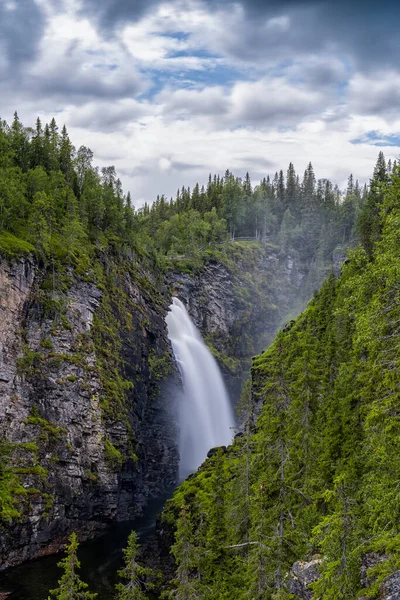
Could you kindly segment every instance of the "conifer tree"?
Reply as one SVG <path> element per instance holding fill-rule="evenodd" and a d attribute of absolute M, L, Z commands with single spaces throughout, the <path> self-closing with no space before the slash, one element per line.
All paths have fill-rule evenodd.
<path fill-rule="evenodd" d="M 16 111 L 14 114 L 14 119 L 10 129 L 10 141 L 13 154 L 16 165 L 24 172 L 28 171 L 29 163 L 29 140 L 28 135 L 19 118 Z"/>
<path fill-rule="evenodd" d="M 75 531 L 69 536 L 69 543 L 66 548 L 66 556 L 57 565 L 65 571 L 58 583 L 58 588 L 51 590 L 49 600 L 92 600 L 96 598 L 97 594 L 88 592 L 88 585 L 81 580 L 77 572 L 80 567 L 80 563 L 77 557 L 78 543 Z"/>
<path fill-rule="evenodd" d="M 359 229 L 361 241 L 368 255 L 372 257 L 376 243 L 380 238 L 382 227 L 382 222 L 380 216 L 380 211 L 383 200 L 383 192 L 388 179 L 386 163 L 382 150 L 378 156 L 377 162 L 374 169 L 373 177 L 370 182 L 370 189 L 368 193 L 360 216 L 359 225 Z"/>
<path fill-rule="evenodd" d="M 194 541 L 194 537 L 193 526 L 190 515 L 189 508 L 184 505 L 181 509 L 177 524 L 175 538 L 175 542 L 171 549 L 177 565 L 176 576 L 172 583 L 175 588 L 166 595 L 167 598 L 181 600 L 195 600 L 200 599 L 205 600 L 206 596 L 201 587 L 199 579 L 200 578 L 199 565 L 200 557 Z"/>
<path fill-rule="evenodd" d="M 67 130 L 65 124 L 62 129 L 61 137 L 59 141 L 59 158 L 60 170 L 64 173 L 66 180 L 69 184 L 72 184 L 73 174 L 73 160 L 74 148 L 69 138 Z"/>
<path fill-rule="evenodd" d="M 36 127 L 33 135 L 30 147 L 30 167 L 43 166 L 44 153 L 43 144 L 43 132 L 41 120 L 38 116 L 36 122 Z"/>
<path fill-rule="evenodd" d="M 116 585 L 116 589 L 117 593 L 116 600 L 145 600 L 147 596 L 144 590 L 153 587 L 146 579 L 152 575 L 152 570 L 144 567 L 139 564 L 137 560 L 140 551 L 136 532 L 132 531 L 128 539 L 127 547 L 123 550 L 125 566 L 117 572 L 122 581 Z"/>

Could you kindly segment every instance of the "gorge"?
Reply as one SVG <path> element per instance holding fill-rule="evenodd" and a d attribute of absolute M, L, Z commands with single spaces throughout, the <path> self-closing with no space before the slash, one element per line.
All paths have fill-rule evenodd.
<path fill-rule="evenodd" d="M 160 591 L 172 595 L 186 585 L 217 600 L 253 590 L 254 597 L 291 598 L 291 572 L 299 574 L 300 562 L 321 566 L 313 583 L 327 598 L 354 597 L 361 569 L 372 569 L 372 587 L 397 571 L 397 555 L 382 532 L 361 551 L 371 521 L 379 533 L 382 514 L 396 541 L 395 498 L 391 482 L 396 480 L 396 438 L 389 456 L 384 439 L 395 425 L 396 406 L 381 406 L 375 390 L 382 390 L 383 400 L 397 394 L 395 349 L 397 297 L 397 168 L 388 170 L 380 154 L 370 190 L 361 191 L 351 177 L 344 195 L 323 179 L 317 183 L 310 163 L 300 184 L 291 164 L 281 187 L 265 178 L 256 186 L 229 173 L 211 179 L 208 189 L 197 196 L 186 190 L 168 203 L 162 198 L 137 213 L 123 194 L 112 167 L 101 173 L 86 163 L 82 185 L 78 185 L 78 164 L 72 154 L 65 170 L 38 165 L 33 147 L 30 166 L 24 170 L 12 149 L 13 129 L 0 129 L 5 192 L 12 181 L 0 232 L 0 450 L 0 568 L 4 570 L 59 551 L 74 530 L 82 541 L 101 535 L 113 525 L 137 520 L 150 502 L 170 492 L 181 475 L 194 471 L 173 494 L 158 524 L 155 557 L 162 558 L 163 577 Z M 240 404 L 239 430 L 230 446 L 233 422 L 223 384 L 234 405 Z M 381 492 L 391 510 L 385 513 L 377 486 L 383 463 L 388 474 Z M 247 240 L 228 235 L 233 229 Z"/>
<path fill-rule="evenodd" d="M 83 538 L 99 532 L 109 523 L 138 517 L 147 498 L 154 498 L 173 485 L 177 479 L 179 450 L 177 416 L 179 379 L 172 362 L 164 320 L 169 304 L 166 283 L 156 293 L 150 272 L 140 267 L 134 272 L 131 265 L 106 265 L 109 272 L 104 279 L 107 290 L 72 275 L 67 292 L 42 292 L 42 272 L 34 257 L 2 262 L 2 323 L 0 328 L 2 348 L 2 426 L 8 428 L 7 439 L 16 444 L 18 469 L 24 469 L 26 485 L 36 490 L 23 505 L 24 518 L 10 524 L 7 535 L 1 537 L 0 546 L 3 568 L 58 549 L 71 529 L 79 529 Z M 248 359 L 241 345 L 250 327 L 259 328 L 260 340 L 276 326 L 281 314 L 273 309 L 262 314 L 264 302 L 271 303 L 272 297 L 262 298 L 259 286 L 268 272 L 269 278 L 280 276 L 285 266 L 273 251 L 256 246 L 243 249 L 230 271 L 224 264 L 212 261 L 195 278 L 184 274 L 167 277 L 188 302 L 194 320 L 214 343 L 211 347 L 218 357 L 227 340 L 240 342 L 221 363 L 229 389 L 234 390 L 233 399 L 237 403 L 242 378 Z M 212 446 L 229 443 L 233 418 L 225 406 L 222 418 L 226 423 L 223 438 L 206 438 L 199 456 L 183 469 L 195 470 Z M 249 301 L 241 296 L 241 268 L 245 264 L 252 279 L 253 312 L 249 321 L 247 315 Z M 99 396 L 115 393 L 116 385 L 121 389 L 119 413 L 107 414 L 111 408 L 105 400 L 100 405 Z M 205 379 L 203 375 L 193 390 L 194 398 L 203 384 L 220 395 L 224 384 Z M 276 294 L 296 289 L 302 278 L 290 283 L 291 271 L 287 272 Z M 213 358 L 206 356 L 205 372 L 214 369 Z M 199 431 L 198 419 L 188 413 L 187 420 Z M 251 352 L 258 340 L 255 335 L 250 346 Z M 185 315 L 186 327 L 194 329 Z"/>
<path fill-rule="evenodd" d="M 3 524 L 0 544 L 3 568 L 58 551 L 72 529 L 80 531 L 80 539 L 97 535 L 117 521 L 131 520 L 140 515 L 149 499 L 161 496 L 177 482 L 179 447 L 177 402 L 182 400 L 178 375 L 172 365 L 164 319 L 167 314 L 170 296 L 148 291 L 143 283 L 151 276 L 143 268 L 141 282 L 117 266 L 107 292 L 92 284 L 74 279 L 67 292 L 50 296 L 63 306 L 64 327 L 57 310 L 46 316 L 43 304 L 49 296 L 41 294 L 41 269 L 35 258 L 26 258 L 2 262 L 2 358 L 2 398 L 4 414 L 10 427 L 7 437 L 17 444 L 35 444 L 33 452 L 20 451 L 17 464 L 26 470 L 25 481 L 36 490 L 24 506 L 23 518 L 9 525 Z M 303 278 L 292 279 L 294 264 L 289 265 L 270 249 L 253 244 L 232 247 L 234 262 L 229 269 L 222 263 L 211 261 L 196 275 L 180 274 L 168 275 L 169 284 L 189 305 L 193 319 L 207 336 L 212 336 L 215 346 L 229 339 L 241 341 L 251 327 L 259 328 L 260 339 L 273 330 L 281 316 L 273 309 L 264 314 L 262 298 L 259 288 L 265 277 L 283 277 L 275 292 L 284 295 L 287 290 L 298 290 Z M 123 379 L 133 378 L 135 385 L 134 393 L 128 388 L 125 392 L 135 411 L 131 416 L 135 430 L 138 464 L 131 458 L 122 459 L 116 452 L 105 454 L 112 446 L 119 452 L 128 454 L 128 424 L 120 423 L 117 429 L 104 423 L 95 394 L 102 394 L 103 380 L 95 376 L 90 366 L 94 364 L 94 352 L 103 352 L 104 348 L 88 344 L 98 334 L 97 314 L 108 327 L 118 323 L 114 334 L 125 361 L 122 368 Z M 38 589 L 54 586 L 58 574 L 56 557 L 18 570 L 4 578 L 0 578 L 0 590 L 19 589 L 20 573 Z M 228 444 L 232 436 L 233 416 L 225 404 L 222 411 L 223 436 L 204 438 L 196 415 L 190 411 L 188 424 L 202 437 L 200 455 L 182 463 L 181 475 L 195 470 L 213 446 Z M 204 346 L 206 364 L 201 365 L 201 380 L 193 391 L 196 395 L 200 388 L 210 402 L 219 402 L 224 384 L 216 382 L 214 360 Z M 244 372 L 247 358 L 239 344 L 239 357 L 235 348 L 220 365 L 236 402 L 242 374 L 227 361 L 240 360 Z M 253 311 L 250 321 L 246 320 L 248 301 L 240 295 L 243 264 L 248 268 L 247 277 L 251 276 Z M 101 580 L 102 590 L 108 590 L 107 581 L 94 576 L 98 567 L 82 549 L 90 572 L 84 571 L 93 588 Z M 188 315 L 184 314 L 177 326 L 185 329 L 197 347 L 200 343 Z M 122 305 L 117 305 L 116 281 L 127 295 Z M 116 530 L 119 550 L 126 540 L 121 528 Z M 116 569 L 112 567 L 104 571 L 113 582 Z M 294 293 L 285 297 L 285 305 L 296 300 Z M 110 343 L 108 329 L 99 339 Z M 112 312 L 102 306 L 105 301 L 114 305 Z M 46 472 L 46 479 L 40 477 L 39 464 Z M 174 298 L 174 305 L 183 310 L 180 301 Z M 133 316 L 126 326 L 127 313 Z"/>

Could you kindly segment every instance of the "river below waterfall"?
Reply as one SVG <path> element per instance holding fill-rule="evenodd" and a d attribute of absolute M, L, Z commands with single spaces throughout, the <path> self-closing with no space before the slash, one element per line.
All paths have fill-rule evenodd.
<path fill-rule="evenodd" d="M 117 579 L 117 572 L 123 565 L 122 550 L 126 545 L 128 536 L 132 529 L 136 531 L 142 544 L 155 532 L 156 517 L 161 511 L 165 502 L 172 494 L 173 490 L 169 490 L 168 494 L 150 502 L 145 510 L 144 515 L 134 521 L 121 523 L 112 527 L 101 537 L 83 543 L 79 546 L 78 556 L 81 562 L 80 577 L 89 585 L 90 591 L 98 593 L 97 600 L 110 600 L 113 596 Z M 46 600 L 50 589 L 57 587 L 57 583 L 61 576 L 62 572 L 57 566 L 63 554 L 59 553 L 54 555 L 30 561 L 0 574 L 0 599 L 3 592 L 10 592 L 6 600 Z"/>

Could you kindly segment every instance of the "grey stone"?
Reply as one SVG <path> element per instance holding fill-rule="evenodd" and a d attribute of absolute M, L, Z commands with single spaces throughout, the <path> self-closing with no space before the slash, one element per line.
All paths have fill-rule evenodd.
<path fill-rule="evenodd" d="M 147 359 L 151 350 L 170 351 L 164 319 L 169 300 L 165 293 L 164 308 L 154 306 L 153 301 L 142 292 L 138 283 L 127 274 L 124 283 L 124 291 L 141 304 L 141 313 L 152 336 L 144 336 L 138 315 L 130 333 L 121 332 L 122 352 L 126 365 L 141 372 L 141 382 L 128 391 L 128 402 L 132 408 L 129 417 L 138 445 L 138 462 L 130 460 L 114 473 L 107 463 L 104 444 L 106 437 L 123 448 L 128 442 L 128 431 L 125 422 L 105 423 L 100 406 L 102 383 L 97 370 L 95 352 L 91 348 L 77 365 L 67 359 L 52 363 L 51 356 L 73 354 L 81 336 L 90 336 L 94 313 L 101 302 L 102 292 L 93 284 L 81 281 L 71 274 L 72 285 L 59 297 L 66 306 L 67 318 L 71 326 L 69 330 L 63 329 L 50 319 L 40 319 L 37 308 L 41 271 L 33 261 L 27 258 L 12 264 L 0 260 L 0 435 L 14 443 L 36 442 L 41 433 L 40 426 L 27 423 L 34 404 L 40 415 L 55 426 L 66 430 L 65 440 L 53 441 L 51 447 L 39 448 L 39 462 L 49 472 L 44 481 L 30 474 L 23 478 L 24 487 L 39 487 L 41 494 L 33 497 L 24 508 L 22 520 L 0 527 L 0 569 L 58 550 L 72 529 L 78 531 L 81 539 L 94 535 L 115 521 L 132 519 L 141 514 L 148 499 L 158 496 L 175 483 L 179 460 L 174 406 L 173 387 L 158 391 L 149 376 Z M 18 368 L 18 361 L 23 355 L 24 344 L 44 357 L 40 374 L 27 378 Z M 42 340 L 51 340 L 52 349 L 43 348 Z M 51 495 L 52 501 L 45 511 L 46 501 Z M 17 460 L 28 461 L 21 453 Z"/>

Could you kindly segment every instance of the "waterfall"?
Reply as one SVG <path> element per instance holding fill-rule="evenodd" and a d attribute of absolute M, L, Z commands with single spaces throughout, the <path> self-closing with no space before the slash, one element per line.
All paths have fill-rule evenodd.
<path fill-rule="evenodd" d="M 168 330 L 168 336 L 172 344 L 174 354 L 182 375 L 183 387 L 183 396 L 179 407 L 181 475 L 185 475 L 196 470 L 206 457 L 208 450 L 213 447 L 229 444 L 233 435 L 234 419 L 228 395 L 219 369 L 216 361 L 204 343 L 199 332 L 193 323 L 183 303 L 178 298 L 174 298 L 166 319 Z"/>

